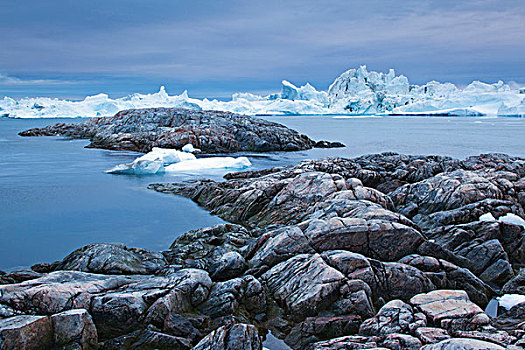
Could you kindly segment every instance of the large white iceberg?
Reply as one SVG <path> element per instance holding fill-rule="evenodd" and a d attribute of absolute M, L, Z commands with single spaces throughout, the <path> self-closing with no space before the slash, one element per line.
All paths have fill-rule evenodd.
<path fill-rule="evenodd" d="M 197 158 L 191 153 L 170 149 L 158 148 L 154 147 L 151 151 L 136 159 L 132 162 L 127 164 L 120 164 L 113 168 L 106 171 L 107 173 L 118 174 L 140 175 L 161 173 L 165 171 L 165 166 L 175 163 L 186 161 L 194 160 Z"/>
<path fill-rule="evenodd" d="M 282 81 L 280 92 L 264 96 L 248 93 L 235 93 L 229 101 L 190 98 L 186 90 L 179 95 L 169 95 L 162 86 L 156 94 L 134 94 L 121 98 L 114 99 L 105 94 L 91 95 L 80 101 L 73 101 L 39 97 L 16 99 L 5 97 L 0 100 L 0 116 L 27 118 L 54 117 L 83 117 L 110 116 L 121 110 L 134 108 L 163 107 L 186 108 L 200 110 L 221 110 L 251 115 L 274 114 L 280 115 L 295 114 L 355 114 L 359 115 L 374 114 L 400 114 L 466 116 L 498 115 L 505 116 L 525 116 L 525 88 L 513 88 L 501 81 L 491 84 L 475 81 L 463 89 L 459 88 L 453 84 L 433 81 L 423 85 L 412 85 L 406 76 L 397 75 L 392 68 L 387 73 L 368 71 L 365 65 L 342 73 L 330 86 L 327 91 L 318 91 L 309 83 L 299 87 L 286 80 Z"/>
<path fill-rule="evenodd" d="M 114 174 L 137 175 L 148 175 L 169 172 L 210 169 L 221 169 L 234 168 L 241 169 L 251 166 L 251 162 L 245 157 L 240 157 L 236 158 L 230 157 L 217 157 L 201 158 L 197 159 L 193 154 L 186 151 L 180 151 L 175 149 L 153 148 L 151 151 L 136 159 L 130 163 L 118 165 L 112 169 L 106 170 L 106 173 Z M 187 151 L 191 148 L 186 146 Z M 195 150 L 192 145 L 191 150 Z"/>
<path fill-rule="evenodd" d="M 231 169 L 229 168 L 241 169 L 249 167 L 252 165 L 247 157 L 240 157 L 236 158 L 232 157 L 209 157 L 207 158 L 202 158 L 180 162 L 165 167 L 165 172 L 191 171 L 195 171 L 207 169 Z"/>

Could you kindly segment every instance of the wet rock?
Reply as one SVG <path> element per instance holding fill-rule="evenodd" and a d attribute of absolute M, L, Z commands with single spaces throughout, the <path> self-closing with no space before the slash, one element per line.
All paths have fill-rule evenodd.
<path fill-rule="evenodd" d="M 134 278 L 122 276 L 113 276 L 97 275 L 88 273 L 72 271 L 58 271 L 47 274 L 40 278 L 27 281 L 17 284 L 6 285 L 0 286 L 0 305 L 4 305 L 24 313 L 50 315 L 73 309 L 83 308 L 89 310 L 91 296 L 97 293 L 116 289 L 132 283 L 138 281 L 140 277 Z"/>
<path fill-rule="evenodd" d="M 138 248 L 128 248 L 124 245 L 99 243 L 100 244 L 90 244 L 79 249 L 70 254 L 61 261 L 53 264 L 53 270 L 72 270 L 104 274 L 121 274 L 125 275 L 140 274 L 154 274 L 167 265 L 167 261 L 161 253 Z"/>
<path fill-rule="evenodd" d="M 414 254 L 402 258 L 399 262 L 413 266 L 425 273 L 425 274 L 438 289 L 456 289 L 463 290 L 467 293 L 469 298 L 476 303 L 483 306 L 487 305 L 493 293 L 492 289 L 485 284 L 481 279 L 477 277 L 468 269 L 459 267 L 445 260 L 427 256 L 422 256 Z"/>
<path fill-rule="evenodd" d="M 516 276 L 505 284 L 502 289 L 502 294 L 520 294 L 525 295 L 525 269 L 522 268 Z"/>
<path fill-rule="evenodd" d="M 420 327 L 415 330 L 415 335 L 420 339 L 423 344 L 433 344 L 451 338 L 447 331 L 443 329 L 431 327 Z"/>
<path fill-rule="evenodd" d="M 300 169 L 283 169 L 278 171 L 267 173 L 259 177 L 236 178 L 226 182 L 218 182 L 205 180 L 178 184 L 153 184 L 148 187 L 160 192 L 178 194 L 188 197 L 228 221 L 245 225 L 263 227 L 273 224 L 294 224 L 309 218 L 322 218 L 324 212 L 328 211 L 327 205 L 333 204 L 331 210 L 336 212 L 347 211 L 350 207 L 359 205 L 358 200 L 367 201 L 378 204 L 378 206 L 364 205 L 370 207 L 368 211 L 362 209 L 356 215 L 364 211 L 369 212 L 367 219 L 384 219 L 388 218 L 408 224 L 408 220 L 387 210 L 394 207 L 389 197 L 374 189 L 364 187 L 359 180 L 353 179 L 345 180 L 341 175 L 307 171 Z"/>
<path fill-rule="evenodd" d="M 393 300 L 384 305 L 374 317 L 364 321 L 360 327 L 359 334 L 367 336 L 382 336 L 399 333 L 409 333 L 410 328 L 416 328 L 412 325 L 419 321 L 419 326 L 426 326 L 426 319 L 415 320 L 414 312 L 411 306 L 399 300 Z"/>
<path fill-rule="evenodd" d="M 172 244 L 169 250 L 162 252 L 170 264 L 180 266 L 184 268 L 198 268 L 206 270 L 213 274 L 212 269 L 213 264 L 215 271 L 219 266 L 218 261 L 223 258 L 225 254 L 232 252 L 239 254 L 230 255 L 226 256 L 227 259 L 222 262 L 222 269 L 230 270 L 223 279 L 228 279 L 228 273 L 232 278 L 237 273 L 242 272 L 243 263 L 239 257 L 242 248 L 245 248 L 254 237 L 254 233 L 239 225 L 227 224 L 218 224 L 213 226 L 186 232 L 176 239 Z M 232 266 L 228 265 L 228 261 L 234 263 Z"/>
<path fill-rule="evenodd" d="M 253 325 L 241 324 L 235 324 L 221 327 L 209 334 L 204 338 L 192 349 L 195 350 L 205 350 L 209 349 L 220 350 L 262 350 L 262 342 L 257 330 Z"/>
<path fill-rule="evenodd" d="M 508 331 L 525 330 L 525 303 L 521 303 L 514 306 L 509 310 L 500 307 L 498 316 L 492 320 L 496 328 Z"/>
<path fill-rule="evenodd" d="M 0 319 L 0 349 L 6 350 L 50 348 L 53 344 L 53 329 L 48 317 L 46 316 L 38 316 L 23 315 L 2 319 Z"/>
<path fill-rule="evenodd" d="M 211 290 L 208 299 L 198 307 L 205 314 L 212 317 L 216 317 L 248 313 L 254 315 L 264 312 L 266 308 L 266 295 L 260 282 L 252 276 L 242 276 L 244 277 L 232 279 L 228 281 L 216 283 Z"/>
<path fill-rule="evenodd" d="M 404 334 L 389 334 L 385 339 L 382 344 L 384 346 L 390 349 L 395 350 L 417 350 L 421 348 L 422 344 L 420 340 L 412 336 Z"/>
<path fill-rule="evenodd" d="M 212 279 L 217 280 L 227 280 L 239 276 L 243 273 L 246 268 L 246 262 L 242 255 L 237 252 L 228 252 L 223 255 L 216 261 L 210 266 L 210 275 Z"/>
<path fill-rule="evenodd" d="M 329 350 L 368 349 L 387 349 L 385 348 L 380 348 L 377 343 L 381 340 L 378 338 L 366 337 L 351 335 L 318 342 L 314 343 L 312 346 L 312 350 Z"/>
<path fill-rule="evenodd" d="M 405 206 L 412 203 L 417 205 L 419 214 L 428 214 L 433 212 L 454 209 L 489 198 L 498 199 L 503 199 L 503 194 L 495 183 L 475 172 L 462 170 L 455 171 L 434 176 L 423 181 L 401 187 L 392 192 L 391 196 L 399 210 L 403 210 Z"/>
<path fill-rule="evenodd" d="M 338 315 L 346 314 L 371 315 L 372 308 L 365 290 L 360 286 L 355 290 L 342 273 L 326 264 L 320 255 L 301 254 L 277 265 L 261 276 L 262 280 L 275 300 L 281 305 L 291 319 L 299 321 L 309 316 L 314 316 L 329 308 Z"/>
<path fill-rule="evenodd" d="M 98 345 L 98 338 L 97 331 L 90 315 L 85 309 L 74 309 L 50 316 L 51 323 L 54 331 L 54 345 L 58 347 L 72 347 L 74 346 L 84 350 L 92 349 L 96 349 Z"/>
<path fill-rule="evenodd" d="M 183 338 L 163 333 L 153 329 L 148 328 L 141 332 L 136 339 L 136 340 L 130 348 L 135 349 L 141 349 L 178 350 L 188 350 L 191 348 L 191 344 L 190 340 Z"/>
<path fill-rule="evenodd" d="M 83 123 L 57 124 L 38 129 L 31 129 L 20 133 L 21 136 L 49 136 L 58 135 L 91 140 L 89 147 L 144 152 L 149 152 L 153 147 L 170 148 L 180 149 L 189 143 L 207 153 L 230 153 L 242 151 L 266 152 L 273 151 L 295 151 L 313 148 L 317 144 L 307 137 L 282 125 L 257 118 L 227 112 L 209 111 L 199 111 L 169 108 L 149 108 L 125 110 L 118 113 L 113 117 L 93 118 Z M 318 145 L 325 147 L 341 147 L 339 143 L 322 142 Z"/>
<path fill-rule="evenodd" d="M 314 144 L 314 147 L 319 148 L 341 148 L 346 146 L 340 142 L 339 142 L 320 141 L 319 141 Z"/>

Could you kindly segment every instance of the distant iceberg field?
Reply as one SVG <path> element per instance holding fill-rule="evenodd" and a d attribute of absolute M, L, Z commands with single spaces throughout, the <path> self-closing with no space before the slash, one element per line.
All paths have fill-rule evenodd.
<path fill-rule="evenodd" d="M 190 98 L 186 90 L 181 95 L 169 95 L 163 86 L 157 93 L 147 94 L 136 93 L 122 98 L 113 99 L 105 94 L 91 95 L 80 101 L 72 101 L 41 97 L 17 99 L 6 97 L 0 100 L 0 116 L 22 118 L 111 116 L 121 110 L 135 108 L 168 107 L 227 111 L 250 115 L 270 114 L 275 115 L 295 115 L 350 114 L 354 115 L 391 114 L 465 116 L 525 116 L 525 88 L 513 88 L 501 81 L 491 84 L 475 81 L 464 88 L 458 88 L 455 84 L 432 81 L 424 85 L 411 85 L 406 76 L 396 74 L 392 68 L 388 73 L 368 71 L 365 65 L 359 68 L 348 70 L 335 79 L 327 91 L 319 91 L 309 84 L 299 87 L 285 80 L 282 81 L 281 92 L 265 96 L 261 96 L 249 93 L 235 93 L 229 101 Z"/>

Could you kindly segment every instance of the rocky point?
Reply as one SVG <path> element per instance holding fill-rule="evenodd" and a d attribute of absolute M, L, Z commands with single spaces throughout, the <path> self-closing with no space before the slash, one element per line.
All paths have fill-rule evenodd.
<path fill-rule="evenodd" d="M 150 188 L 160 192 L 185 196 L 229 222 L 188 232 L 178 236 L 167 250 L 158 252 L 112 244 L 92 244 L 77 250 L 58 262 L 35 264 L 31 271 L 0 273 L 0 349 L 36 348 L 121 349 L 261 349 L 270 332 L 294 349 L 525 349 L 525 303 L 499 308 L 496 316 L 483 312 L 494 297 L 509 293 L 525 295 L 525 226 L 503 220 L 509 213 L 525 219 L 525 159 L 490 153 L 461 160 L 439 156 L 414 156 L 386 153 L 350 159 L 332 158 L 305 161 L 293 166 L 228 174 L 225 181 L 202 180 L 182 183 L 151 184 Z M 89 122 L 106 124 L 105 118 Z"/>

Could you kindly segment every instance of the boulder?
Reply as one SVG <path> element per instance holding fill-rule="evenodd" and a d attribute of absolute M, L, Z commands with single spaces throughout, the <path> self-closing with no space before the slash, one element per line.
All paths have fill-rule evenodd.
<path fill-rule="evenodd" d="M 437 290 L 424 294 L 419 294 L 410 299 L 410 304 L 427 316 L 430 323 L 445 328 L 460 327 L 470 329 L 474 329 L 478 327 L 488 325 L 490 321 L 488 317 L 479 306 L 470 301 L 466 292 L 459 290 Z"/>
<path fill-rule="evenodd" d="M 209 349 L 220 350 L 262 350 L 262 341 L 255 326 L 246 324 L 234 324 L 221 327 L 204 337 L 192 350 L 205 350 Z"/>
<path fill-rule="evenodd" d="M 85 309 L 74 309 L 50 316 L 50 318 L 54 333 L 54 345 L 58 347 L 73 346 L 78 346 L 78 348 L 83 350 L 94 349 L 98 348 L 98 338 L 97 331 L 90 315 Z"/>
<path fill-rule="evenodd" d="M 43 316 L 22 315 L 3 319 L 0 319 L 0 349 L 4 350 L 33 349 L 51 348 L 53 344 L 53 328 L 48 316 Z"/>
<path fill-rule="evenodd" d="M 53 270 L 71 270 L 105 274 L 120 274 L 124 275 L 143 274 L 154 274 L 166 266 L 167 262 L 164 256 L 160 253 L 138 248 L 129 248 L 120 244 L 110 244 L 100 243 L 85 246 L 71 253 L 61 261 L 54 263 L 52 267 Z"/>

